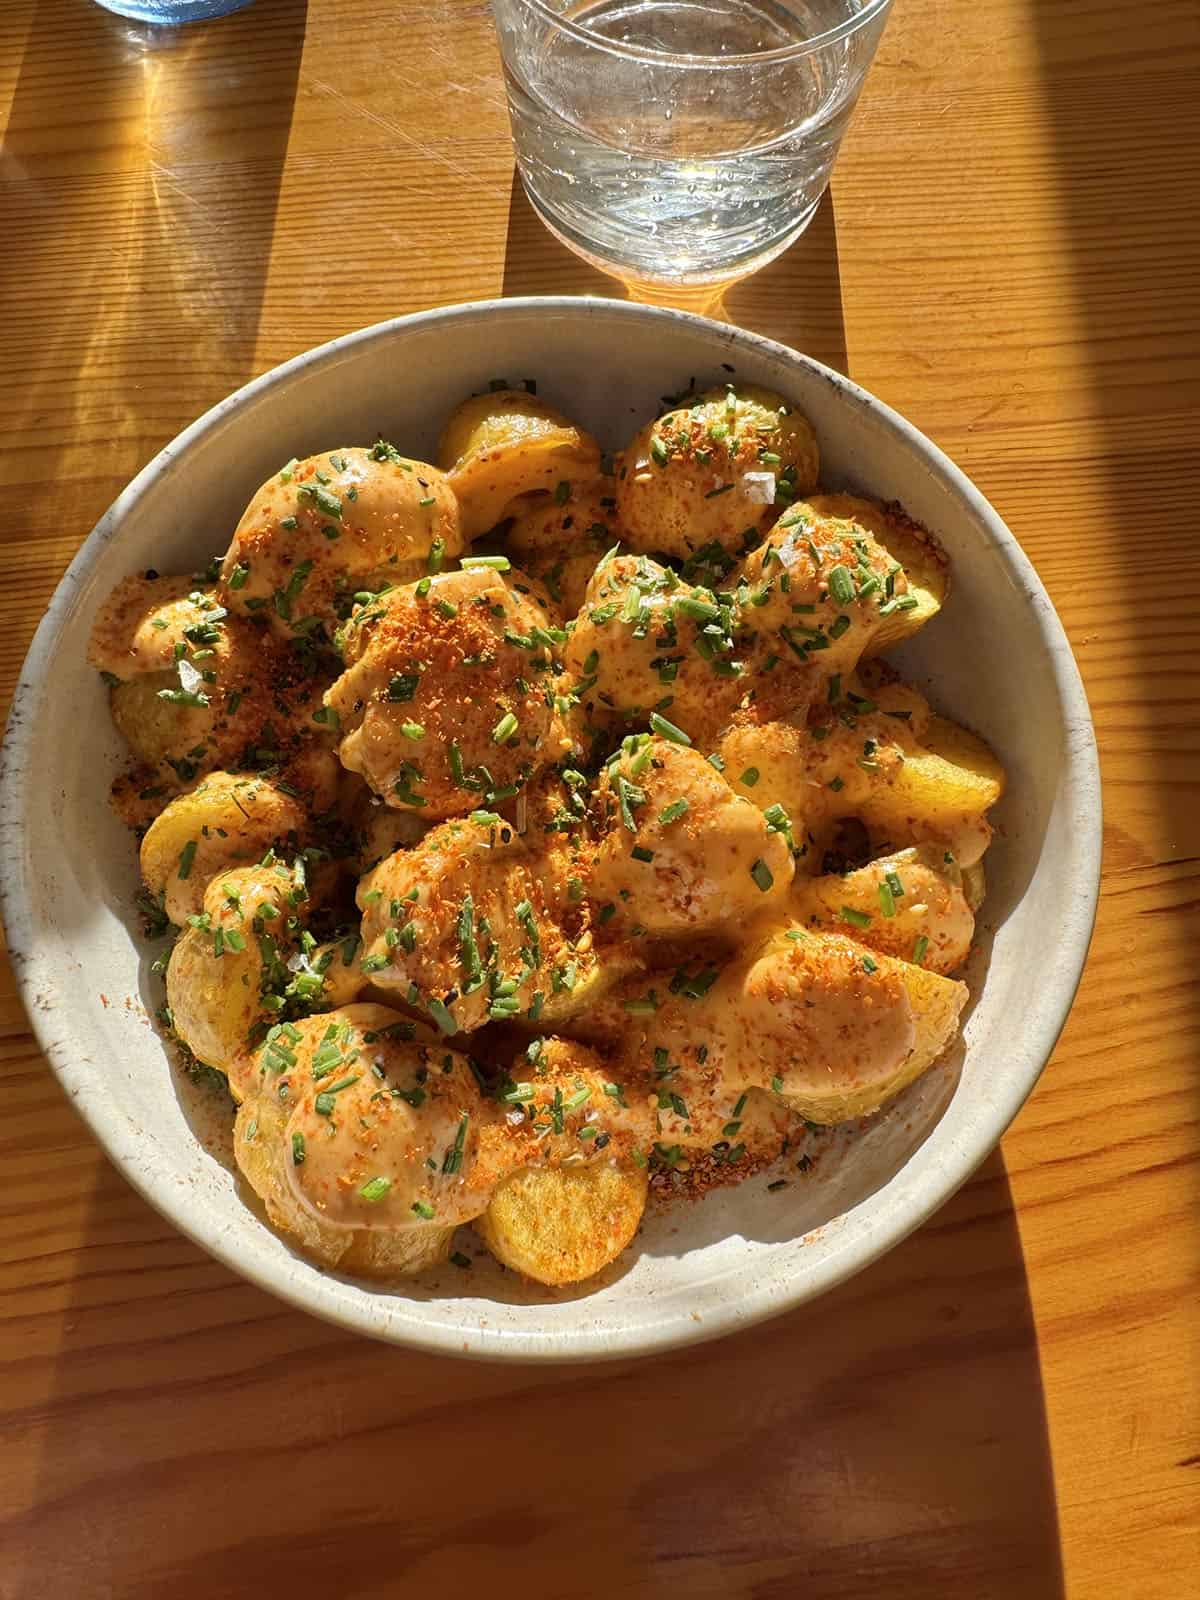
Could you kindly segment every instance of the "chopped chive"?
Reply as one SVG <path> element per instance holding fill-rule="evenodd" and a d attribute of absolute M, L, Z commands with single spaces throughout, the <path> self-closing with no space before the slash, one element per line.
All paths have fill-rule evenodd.
<path fill-rule="evenodd" d="M 894 897 L 899 898 L 903 897 L 904 891 L 901 881 L 897 873 L 893 870 L 889 870 L 885 875 L 885 880 Z"/>
<path fill-rule="evenodd" d="M 291 1144 L 293 1164 L 297 1166 L 304 1164 L 306 1157 L 306 1145 L 305 1136 L 298 1132 L 292 1135 Z"/>
<path fill-rule="evenodd" d="M 843 920 L 852 925 L 861 928 L 869 927 L 871 923 L 871 918 L 869 914 L 844 904 L 839 911 Z"/>
<path fill-rule="evenodd" d="M 425 1220 L 432 1220 L 435 1215 L 435 1208 L 427 1202 L 422 1200 L 412 1202 L 411 1209 L 414 1214 Z"/>
<path fill-rule="evenodd" d="M 179 878 L 185 880 L 190 876 L 197 849 L 197 841 L 193 839 L 188 841 L 183 848 L 180 855 L 177 868 L 177 874 Z"/>
<path fill-rule="evenodd" d="M 670 453 L 665 443 L 658 435 L 654 435 L 651 440 L 650 447 L 650 454 L 655 463 L 661 467 L 666 465 L 670 458 Z"/>
<path fill-rule="evenodd" d="M 360 1197 L 371 1203 L 375 1203 L 383 1199 L 391 1188 L 391 1180 L 383 1176 L 375 1176 L 362 1185 L 357 1191 Z"/>
<path fill-rule="evenodd" d="M 494 743 L 501 745 L 507 742 L 518 731 L 519 725 L 517 717 L 512 712 L 507 712 L 497 723 L 493 729 L 491 737 Z"/>
<path fill-rule="evenodd" d="M 434 997 L 428 1000 L 426 1008 L 440 1030 L 448 1036 L 455 1034 L 458 1030 L 458 1025 L 449 1008 L 441 999 Z"/>
<path fill-rule="evenodd" d="M 416 722 L 407 721 L 401 724 L 400 730 L 403 736 L 414 741 L 424 738 L 426 731 L 424 725 Z"/>
<path fill-rule="evenodd" d="M 648 863 L 653 861 L 654 857 L 654 852 L 641 846 L 634 846 L 631 852 L 632 858 L 641 862 Z"/>
<path fill-rule="evenodd" d="M 458 1172 L 461 1168 L 463 1155 L 469 1122 L 469 1113 L 463 1112 L 460 1118 L 453 1147 L 448 1151 L 443 1161 L 442 1170 L 444 1174 L 452 1174 Z"/>
<path fill-rule="evenodd" d="M 688 734 L 667 719 L 655 712 L 650 715 L 649 721 L 651 729 L 660 736 L 673 743 L 685 746 L 690 746 L 692 741 Z"/>
<path fill-rule="evenodd" d="M 687 813 L 689 808 L 688 801 L 683 798 L 679 798 L 670 804 L 660 812 L 658 820 L 661 825 L 668 825 L 674 822 Z"/>
<path fill-rule="evenodd" d="M 929 941 L 926 935 L 920 935 L 915 942 L 912 957 L 912 962 L 917 965 L 921 964 L 927 950 Z"/>
<path fill-rule="evenodd" d="M 894 918 L 896 914 L 896 906 L 893 892 L 889 883 L 885 880 L 880 882 L 878 886 L 878 895 L 882 913 L 885 918 Z"/>
<path fill-rule="evenodd" d="M 755 767 L 751 766 L 744 770 L 738 781 L 743 785 L 753 787 L 759 780 L 760 775 L 759 770 Z"/>
<path fill-rule="evenodd" d="M 461 558 L 460 565 L 464 570 L 481 569 L 489 569 L 499 571 L 510 571 L 512 562 L 504 555 L 490 555 L 488 556 L 467 556 Z"/>

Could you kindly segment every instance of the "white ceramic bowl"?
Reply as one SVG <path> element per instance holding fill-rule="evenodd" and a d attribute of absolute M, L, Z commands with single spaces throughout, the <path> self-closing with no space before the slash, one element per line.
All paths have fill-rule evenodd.
<path fill-rule="evenodd" d="M 65 1089 L 114 1162 L 153 1205 L 218 1258 L 296 1306 L 368 1335 L 449 1353 L 523 1360 L 593 1359 L 646 1352 L 725 1334 L 814 1297 L 862 1268 L 927 1219 L 989 1153 L 1033 1087 L 1068 1013 L 1088 947 L 1099 883 L 1100 795 L 1093 733 L 1083 689 L 1061 626 L 1030 564 L 996 513 L 940 451 L 893 412 L 840 375 L 771 341 L 690 315 L 599 299 L 543 298 L 468 305 L 411 316 L 348 335 L 269 372 L 214 408 L 161 452 L 119 497 L 83 546 L 57 590 L 25 662 L 7 734 L 0 808 L 4 906 L 13 960 L 38 1038 Z M 899 501 L 942 539 L 953 561 L 954 589 L 945 612 L 900 653 L 904 669 L 945 712 L 981 732 L 1002 757 L 1010 779 L 988 865 L 989 894 L 969 975 L 974 995 L 961 1047 L 890 1108 L 835 1146 L 811 1174 L 768 1194 L 765 1177 L 650 1215 L 632 1249 L 598 1284 L 573 1293 L 525 1288 L 487 1258 L 390 1292 L 322 1271 L 295 1254 L 253 1214 L 219 1146 L 199 1143 L 188 1095 L 144 1013 L 159 999 L 132 913 L 136 851 L 107 806 L 108 784 L 124 758 L 99 679 L 83 659 L 94 611 L 116 581 L 134 570 L 193 571 L 223 548 L 249 494 L 285 459 L 385 435 L 418 457 L 432 457 L 440 424 L 455 402 L 495 378 L 526 379 L 611 447 L 622 445 L 666 393 L 733 374 L 780 391 L 811 417 L 822 447 L 822 483 Z"/>

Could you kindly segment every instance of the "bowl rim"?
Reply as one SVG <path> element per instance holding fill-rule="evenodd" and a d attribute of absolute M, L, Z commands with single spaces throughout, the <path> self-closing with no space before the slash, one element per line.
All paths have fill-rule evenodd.
<path fill-rule="evenodd" d="M 77 591 L 119 531 L 125 514 L 166 468 L 253 398 L 305 370 L 342 359 L 346 352 L 422 327 L 533 313 L 598 314 L 637 324 L 669 320 L 737 348 L 806 369 L 879 418 L 926 467 L 934 471 L 984 527 L 1037 605 L 1067 737 L 1062 790 L 1074 813 L 1095 819 L 1072 834 L 1069 870 L 1072 915 L 1064 918 L 1056 954 L 1062 981 L 1040 1009 L 1021 1069 L 995 1087 L 983 1142 L 954 1144 L 929 1182 L 908 1185 L 883 1223 L 788 1282 L 785 1291 L 753 1289 L 695 1321 L 684 1307 L 647 1327 L 615 1335 L 590 1328 L 564 1339 L 562 1333 L 494 1333 L 475 1328 L 466 1342 L 460 1328 L 392 1315 L 373 1323 L 357 1298 L 341 1292 L 358 1286 L 316 1267 L 322 1281 L 316 1304 L 308 1289 L 266 1263 L 244 1262 L 199 1207 L 151 1185 L 138 1166 L 144 1147 L 117 1113 L 70 1085 L 67 1039 L 54 1023 L 60 1009 L 39 1004 L 30 967 L 38 933 L 23 849 L 0 850 L 0 902 L 16 981 L 35 1039 L 76 1110 L 117 1169 L 158 1213 L 224 1265 L 286 1303 L 341 1328 L 411 1348 L 472 1359 L 549 1363 L 631 1358 L 714 1339 L 809 1302 L 872 1263 L 918 1228 L 953 1195 L 990 1154 L 1032 1091 L 1068 1018 L 1085 964 L 1099 900 L 1102 835 L 1099 763 L 1092 720 L 1082 680 L 1061 622 L 1029 559 L 1004 521 L 961 469 L 911 423 L 845 375 L 775 340 L 695 313 L 596 296 L 536 295 L 451 304 L 392 318 L 335 337 L 274 366 L 215 403 L 162 448 L 118 494 L 75 554 L 54 591 L 20 669 L 0 755 L 0 834 L 18 834 L 36 780 L 29 757 L 30 720 L 22 715 L 23 702 L 47 682 L 51 658 Z"/>

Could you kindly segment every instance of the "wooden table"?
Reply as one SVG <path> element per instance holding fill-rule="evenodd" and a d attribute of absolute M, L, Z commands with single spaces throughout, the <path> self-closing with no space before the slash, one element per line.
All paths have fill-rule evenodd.
<path fill-rule="evenodd" d="M 1093 953 L 1072 1019 L 1038 1089 L 998 1153 L 923 1232 L 825 1301 L 737 1338 L 644 1363 L 538 1372 L 447 1362 L 362 1342 L 288 1310 L 206 1258 L 128 1190 L 66 1106 L 5 979 L 0 1050 L 0 1597 L 444 1596 L 933 1597 L 1184 1597 L 1199 1582 L 1200 1346 L 1196 1313 L 1198 809 L 1198 164 L 1195 0 L 907 0 L 886 35 L 827 203 L 798 247 L 727 297 L 728 316 L 839 365 L 927 430 L 973 476 L 1025 543 L 1066 622 L 1090 691 L 1104 760 L 1106 877 Z M 241 15 L 171 35 L 128 25 L 81 0 L 6 0 L 0 11 L 0 482 L 3 486 L 0 679 L 7 694 L 57 576 L 117 489 L 179 428 L 228 390 L 303 348 L 358 325 L 435 304 L 503 294 L 610 290 L 540 229 L 516 185 L 487 7 L 397 0 L 261 0 Z"/>

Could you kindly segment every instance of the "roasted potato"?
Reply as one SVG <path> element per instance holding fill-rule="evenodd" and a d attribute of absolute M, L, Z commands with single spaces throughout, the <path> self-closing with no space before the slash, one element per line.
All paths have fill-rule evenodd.
<path fill-rule="evenodd" d="M 527 1167 L 512 1174 L 500 1184 L 475 1226 L 490 1251 L 505 1265 L 540 1283 L 564 1286 L 588 1279 L 615 1260 L 633 1239 L 644 1213 L 648 1190 L 647 1169 L 605 1162 L 575 1167 Z"/>
<path fill-rule="evenodd" d="M 93 631 L 88 658 L 109 681 L 112 716 L 141 766 L 117 779 L 112 796 L 122 817 L 130 826 L 146 827 L 170 796 L 185 792 L 209 771 L 243 767 L 263 755 L 317 812 L 332 802 L 334 763 L 313 713 L 319 705 L 319 689 L 314 696 L 312 664 L 300 662 L 242 618 L 230 615 L 215 591 L 191 578 L 154 577 L 124 579 L 100 610 Z"/>
<path fill-rule="evenodd" d="M 919 744 L 902 739 L 903 759 L 888 783 L 877 785 L 857 810 L 872 832 L 886 835 L 896 843 L 932 841 L 944 843 L 961 868 L 977 864 L 991 836 L 985 813 L 1000 800 L 1004 786 L 1004 769 L 982 740 L 947 719 L 931 716 Z"/>
<path fill-rule="evenodd" d="M 410 1043 L 418 1028 L 384 1006 L 354 1005 L 295 1025 L 279 1026 L 263 1047 L 235 1125 L 235 1157 L 244 1176 L 263 1202 L 272 1225 L 317 1261 L 357 1275 L 389 1279 L 412 1275 L 446 1258 L 462 1203 L 457 1191 L 474 1192 L 456 1171 L 439 1178 L 442 1186 L 435 1198 L 424 1198 L 433 1181 L 416 1149 L 432 1146 L 428 1131 L 409 1144 L 401 1136 L 396 1153 L 406 1159 L 397 1194 L 389 1177 L 376 1171 L 361 1181 L 364 1161 L 371 1166 L 371 1129 L 356 1128 L 347 1148 L 346 1126 L 357 1117 L 343 1109 L 343 1096 L 363 1080 L 371 1085 L 367 1119 L 373 1129 L 389 1128 L 389 1115 L 401 1104 L 400 1120 L 415 1131 L 425 1122 L 428 1044 Z M 477 1102 L 460 1077 L 455 1090 L 442 1088 L 447 1076 L 439 1062 L 433 1085 L 437 1108 L 433 1144 L 444 1127 L 453 1152 L 462 1116 L 448 1126 L 444 1107 Z M 334 1186 L 336 1204 L 326 1201 L 329 1165 L 350 1179 Z M 449 1194 L 445 1218 L 425 1215 Z M 329 1109 L 315 1110 L 318 1095 L 327 1096 Z M 364 1080 L 353 1075 L 366 1062 L 371 1068 Z M 464 1137 L 459 1164 L 469 1151 Z"/>
<path fill-rule="evenodd" d="M 553 407 L 524 391 L 500 390 L 472 397 L 455 409 L 443 432 L 437 455 L 459 504 L 464 534 L 469 541 L 499 524 L 525 495 L 558 490 L 559 485 L 594 478 L 600 469 L 600 451 L 594 440 Z"/>
<path fill-rule="evenodd" d="M 480 812 L 470 818 L 444 823 L 429 832 L 415 847 L 394 853 L 360 881 L 358 895 L 363 935 L 362 968 L 375 988 L 403 996 L 428 1009 L 446 1033 L 467 1032 L 488 1022 L 528 1014 L 539 1020 L 551 995 L 566 986 L 572 989 L 586 978 L 594 960 L 589 951 L 575 952 L 561 926 L 562 907 L 546 901 L 547 882 L 533 844 L 495 813 Z"/>
<path fill-rule="evenodd" d="M 748 554 L 735 576 L 742 624 L 772 638 L 774 648 L 834 675 L 853 666 L 874 637 L 910 602 L 906 577 L 884 547 L 854 522 L 816 515 L 803 503 L 788 509 L 763 541 Z"/>
<path fill-rule="evenodd" d="M 866 946 L 945 975 L 961 965 L 969 952 L 975 921 L 963 885 L 963 876 L 954 864 L 945 862 L 943 850 L 926 846 L 902 850 L 847 873 L 796 879 L 788 906 L 798 926 L 845 933 Z"/>
<path fill-rule="evenodd" d="M 709 550 L 735 556 L 759 541 L 762 527 L 779 514 L 775 508 L 812 489 L 817 482 L 818 454 L 815 436 L 807 420 L 777 394 L 755 387 L 730 385 L 670 411 L 640 430 L 617 464 L 617 506 L 626 539 L 632 550 L 686 560 Z"/>
<path fill-rule="evenodd" d="M 230 610 L 261 617 L 284 639 L 334 636 L 341 602 L 349 602 L 356 591 L 377 590 L 383 585 L 408 582 L 459 554 L 465 545 L 457 501 L 443 473 L 435 467 L 404 457 L 382 442 L 373 448 L 345 447 L 288 464 L 259 488 L 240 520 L 222 566 L 222 594 Z"/>
<path fill-rule="evenodd" d="M 170 955 L 166 976 L 167 999 L 175 1032 L 199 1060 L 226 1073 L 236 1098 L 242 1097 L 254 1031 L 274 1015 L 267 999 L 287 982 L 286 962 L 303 912 L 303 893 L 293 874 L 280 865 L 235 868 L 212 879 L 204 896 L 204 911 L 181 933 Z"/>
<path fill-rule="evenodd" d="M 270 1225 L 315 1262 L 357 1276 L 386 1280 L 411 1276 L 444 1262 L 450 1251 L 454 1228 L 434 1225 L 396 1230 L 353 1228 L 331 1224 L 295 1202 L 285 1174 L 290 1155 L 286 1140 L 287 1108 L 270 1091 L 244 1101 L 239 1107 L 234 1128 L 234 1155 L 243 1177 L 262 1202 Z"/>
<path fill-rule="evenodd" d="M 417 812 L 428 821 L 464 814 L 516 792 L 545 764 L 560 759 L 567 747 L 552 690 L 554 655 L 562 631 L 548 632 L 540 608 L 507 585 L 503 573 L 488 567 L 441 575 L 425 583 L 396 589 L 356 620 L 347 669 L 328 691 L 324 701 L 341 726 L 341 763 L 361 775 L 390 808 Z"/>
<path fill-rule="evenodd" d="M 736 941 L 748 923 L 785 898 L 794 871 L 786 823 L 776 826 L 752 803 L 739 797 L 698 752 L 661 737 L 630 739 L 602 774 L 595 794 L 608 830 L 596 854 L 588 890 L 598 906 L 611 906 L 616 926 L 639 927 L 651 935 L 699 935 L 724 930 Z"/>
<path fill-rule="evenodd" d="M 744 665 L 738 654 L 737 620 L 734 605 L 703 586 L 683 583 L 674 572 L 643 556 L 616 556 L 598 567 L 587 587 L 584 603 L 566 647 L 565 660 L 581 702 L 593 718 L 643 727 L 653 711 L 665 716 L 704 748 L 729 719 L 745 690 Z"/>
<path fill-rule="evenodd" d="M 543 583 L 561 617 L 574 617 L 582 605 L 587 585 L 602 555 L 621 543 L 623 535 L 616 512 L 615 479 L 601 476 L 591 481 L 567 482 L 555 493 L 530 496 L 519 503 L 506 534 L 506 547 L 521 570 Z"/>
<path fill-rule="evenodd" d="M 867 700 L 849 698 L 844 719 L 823 714 L 802 726 L 788 720 L 735 726 L 720 741 L 719 752 L 732 787 L 761 806 L 780 805 L 786 812 L 798 843 L 820 838 L 826 823 L 855 815 L 865 823 L 881 853 L 913 843 L 940 842 L 961 868 L 979 860 L 991 836 L 985 814 L 1002 794 L 1003 769 L 981 740 L 942 718 L 928 717 L 918 742 L 908 724 Z M 809 868 L 820 866 L 815 848 L 806 852 Z"/>
<path fill-rule="evenodd" d="M 202 909 L 205 891 L 213 876 L 233 866 L 259 859 L 274 844 L 298 849 L 307 821 L 303 806 L 264 777 L 214 771 L 189 793 L 170 802 L 152 823 L 143 840 L 139 854 L 143 880 L 152 895 L 162 895 L 167 916 L 179 926 Z"/>
<path fill-rule="evenodd" d="M 903 593 L 917 604 L 900 606 L 885 617 L 864 648 L 865 656 L 874 656 L 911 635 L 938 613 L 945 601 L 949 585 L 949 565 L 944 552 L 928 531 L 907 517 L 898 505 L 885 506 L 871 500 L 847 494 L 808 495 L 805 504 L 817 517 L 842 519 L 860 527 L 902 567 L 906 581 Z"/>
<path fill-rule="evenodd" d="M 842 935 L 817 933 L 783 926 L 721 968 L 702 963 L 626 981 L 571 1029 L 607 1045 L 617 1078 L 648 1073 L 655 1058 L 677 1063 L 698 1085 L 721 1084 L 725 1090 L 771 1089 L 794 1112 L 814 1122 L 835 1123 L 875 1111 L 930 1062 L 947 1040 L 967 992 L 964 985 L 867 949 Z"/>

